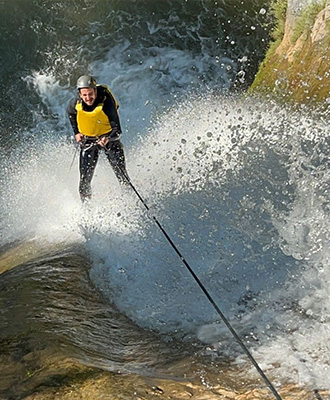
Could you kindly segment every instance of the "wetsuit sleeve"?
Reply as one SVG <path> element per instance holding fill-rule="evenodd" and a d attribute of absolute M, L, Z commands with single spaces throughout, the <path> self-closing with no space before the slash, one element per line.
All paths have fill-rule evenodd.
<path fill-rule="evenodd" d="M 121 129 L 119 117 L 115 100 L 110 91 L 106 90 L 105 91 L 106 100 L 104 102 L 103 109 L 104 113 L 108 116 L 109 120 L 112 130 L 110 134 L 110 140 L 117 140 L 120 138 L 121 134 Z"/>
<path fill-rule="evenodd" d="M 67 114 L 70 122 L 73 129 L 74 135 L 75 135 L 80 132 L 79 131 L 77 121 L 77 112 L 75 108 L 76 103 L 76 99 L 74 97 L 69 103 L 67 107 Z"/>

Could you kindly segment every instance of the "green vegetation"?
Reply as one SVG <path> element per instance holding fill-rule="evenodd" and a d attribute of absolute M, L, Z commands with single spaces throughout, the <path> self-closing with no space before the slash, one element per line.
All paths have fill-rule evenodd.
<path fill-rule="evenodd" d="M 253 83 L 249 89 L 250 93 L 258 93 L 270 95 L 280 101 L 299 104 L 322 105 L 328 106 L 327 102 L 330 97 L 330 18 L 326 19 L 326 14 L 323 15 L 318 33 L 320 34 L 317 40 L 312 41 L 312 30 L 318 15 L 326 6 L 330 4 L 330 0 L 314 0 L 304 9 L 291 28 L 293 33 L 291 37 L 286 36 L 283 42 L 287 5 L 287 0 L 275 0 L 272 5 L 272 13 L 276 21 L 273 35 L 273 40 L 261 65 Z"/>
<path fill-rule="evenodd" d="M 267 65 L 269 65 L 274 56 L 274 55 L 284 36 L 285 28 L 286 17 L 287 5 L 287 0 L 273 0 L 270 7 L 270 12 L 275 21 L 275 25 L 271 36 L 273 40 L 270 44 L 269 48 L 261 65 L 253 83 L 250 88 L 248 92 L 253 92 L 255 88 L 260 88 L 265 79 L 264 71 L 265 71 Z"/>
<path fill-rule="evenodd" d="M 291 42 L 293 43 L 297 41 L 299 37 L 303 35 L 307 36 L 311 30 L 313 26 L 317 16 L 326 6 L 328 2 L 327 0 L 313 0 L 311 4 L 310 4 L 303 10 L 302 14 L 295 24 L 293 36 L 291 38 Z"/>
<path fill-rule="evenodd" d="M 273 0 L 270 9 L 271 14 L 275 21 L 276 21 L 274 30 L 272 34 L 272 37 L 275 43 L 281 41 L 284 35 L 285 29 L 286 16 L 287 8 L 287 0 Z"/>

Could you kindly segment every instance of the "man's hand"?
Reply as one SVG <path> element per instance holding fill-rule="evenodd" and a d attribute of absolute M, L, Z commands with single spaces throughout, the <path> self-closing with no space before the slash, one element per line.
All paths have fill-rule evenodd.
<path fill-rule="evenodd" d="M 117 140 L 120 139 L 121 133 L 117 127 L 114 127 L 111 131 L 109 136 L 109 140 L 112 142 Z"/>
<path fill-rule="evenodd" d="M 108 143 L 109 141 L 109 137 L 107 136 L 102 136 L 102 138 L 101 136 L 97 142 L 97 144 L 101 146 L 101 147 L 105 147 Z"/>
<path fill-rule="evenodd" d="M 81 133 L 77 133 L 76 135 L 75 133 L 75 139 L 79 144 L 82 140 L 83 136 Z"/>

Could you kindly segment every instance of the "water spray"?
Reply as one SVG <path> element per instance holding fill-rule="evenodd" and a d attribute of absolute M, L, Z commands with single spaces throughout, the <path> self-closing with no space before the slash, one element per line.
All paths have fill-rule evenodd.
<path fill-rule="evenodd" d="M 217 304 L 194 271 L 179 250 L 156 217 L 149 211 L 151 211 L 147 204 L 142 197 L 129 178 L 119 166 L 121 172 L 127 182 L 133 190 L 141 202 L 148 212 L 149 216 L 151 217 L 165 237 L 171 246 L 177 254 L 207 298 L 229 330 L 237 342 L 241 347 L 264 381 L 277 400 L 282 400 L 282 398 L 277 391 L 269 379 L 259 365 L 247 347 L 237 333 Z"/>

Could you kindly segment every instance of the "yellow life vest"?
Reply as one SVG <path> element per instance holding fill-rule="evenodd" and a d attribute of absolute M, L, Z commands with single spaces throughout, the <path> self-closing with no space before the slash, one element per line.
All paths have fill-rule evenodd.
<path fill-rule="evenodd" d="M 93 111 L 87 111 L 83 110 L 82 102 L 80 99 L 76 104 L 75 108 L 77 112 L 77 121 L 79 132 L 86 136 L 97 137 L 105 134 L 111 132 L 112 128 L 107 115 L 104 113 L 103 109 L 104 101 L 96 106 Z M 118 104 L 115 98 L 113 97 L 117 108 L 118 108 Z M 111 93 L 110 91 L 106 86 L 106 89 Z"/>

